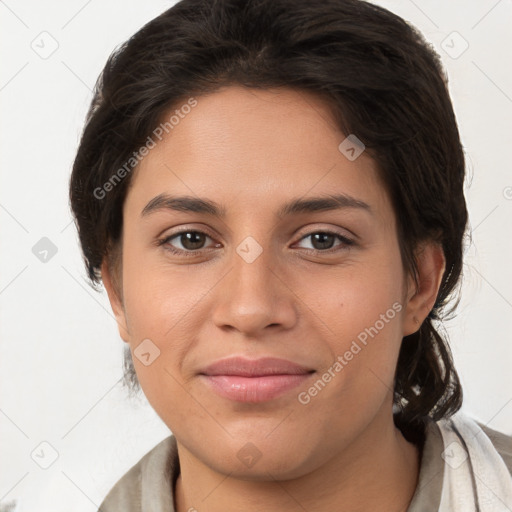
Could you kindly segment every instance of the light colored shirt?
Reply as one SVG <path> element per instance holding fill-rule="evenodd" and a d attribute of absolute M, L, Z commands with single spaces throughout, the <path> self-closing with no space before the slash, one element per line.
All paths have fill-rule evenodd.
<path fill-rule="evenodd" d="M 176 481 L 180 470 L 176 439 L 172 434 L 158 444 L 135 464 L 112 488 L 99 508 L 99 512 L 175 512 L 173 495 Z M 445 447 L 440 430 L 436 422 L 430 421 L 427 426 L 425 434 L 425 442 L 422 448 L 418 484 L 407 512 L 434 512 L 439 509 L 446 463 L 442 457 Z M 512 437 L 478 423 L 490 439 L 512 476 Z"/>

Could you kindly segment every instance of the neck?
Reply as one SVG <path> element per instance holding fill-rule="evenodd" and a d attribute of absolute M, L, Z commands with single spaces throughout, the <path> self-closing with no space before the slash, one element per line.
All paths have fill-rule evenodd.
<path fill-rule="evenodd" d="M 328 510 L 347 510 L 358 512 L 370 510 L 406 512 L 414 494 L 418 482 L 420 453 L 418 447 L 408 442 L 394 425 L 391 414 L 385 424 L 376 418 L 358 438 L 315 470 L 293 480 L 281 480 L 257 481 L 243 480 L 216 472 L 196 458 L 178 442 L 181 472 L 176 482 L 174 494 L 176 512 L 200 511 L 217 512 L 276 510 L 287 512 L 302 510 L 317 512 Z"/>

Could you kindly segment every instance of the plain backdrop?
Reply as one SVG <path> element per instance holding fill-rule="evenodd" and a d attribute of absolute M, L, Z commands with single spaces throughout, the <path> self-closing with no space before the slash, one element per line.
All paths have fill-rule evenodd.
<path fill-rule="evenodd" d="M 175 3 L 161 0 L 108 0 L 28 1 L 0 0 L 0 104 L 1 108 L 0 269 L 0 446 L 1 450 L 0 501 L 5 505 L 16 498 L 19 510 L 66 512 L 72 502 L 74 512 L 94 512 L 107 492 L 126 470 L 170 432 L 143 397 L 130 400 L 121 384 L 123 343 L 119 338 L 105 293 L 96 293 L 88 286 L 68 205 L 68 178 L 95 81 L 111 51 L 147 22 Z M 512 1 L 508 0 L 442 1 L 383 0 L 376 2 L 416 25 L 439 52 L 449 76 L 452 97 L 468 162 L 467 197 L 473 243 L 467 248 L 461 301 L 456 319 L 445 323 L 465 392 L 464 411 L 493 428 L 512 435 L 512 177 L 510 160 L 512 99 L 511 52 Z M 40 261 L 39 247 L 48 249 L 47 261 Z"/>

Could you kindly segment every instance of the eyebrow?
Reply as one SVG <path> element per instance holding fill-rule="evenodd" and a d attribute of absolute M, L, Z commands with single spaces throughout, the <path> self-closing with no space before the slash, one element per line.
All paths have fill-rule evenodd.
<path fill-rule="evenodd" d="M 304 213 L 352 208 L 360 209 L 369 213 L 373 214 L 371 207 L 365 202 L 346 194 L 336 194 L 324 196 L 305 198 L 296 198 L 285 204 L 277 213 L 278 217 L 288 216 L 299 213 Z M 160 194 L 150 200 L 141 212 L 141 218 L 155 212 L 165 210 L 191 212 L 208 214 L 222 219 L 226 217 L 226 210 L 215 202 L 210 200 L 189 196 L 174 196 L 166 194 Z"/>

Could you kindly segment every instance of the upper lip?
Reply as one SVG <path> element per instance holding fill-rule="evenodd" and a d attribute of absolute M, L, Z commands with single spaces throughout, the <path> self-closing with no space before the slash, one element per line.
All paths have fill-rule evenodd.
<path fill-rule="evenodd" d="M 249 377 L 254 377 L 272 375 L 281 375 L 285 374 L 296 375 L 305 374 L 313 372 L 314 370 L 284 359 L 269 357 L 265 357 L 257 359 L 249 359 L 242 357 L 232 357 L 219 360 L 201 370 L 200 374 L 212 376 L 219 375 L 227 375 Z"/>

